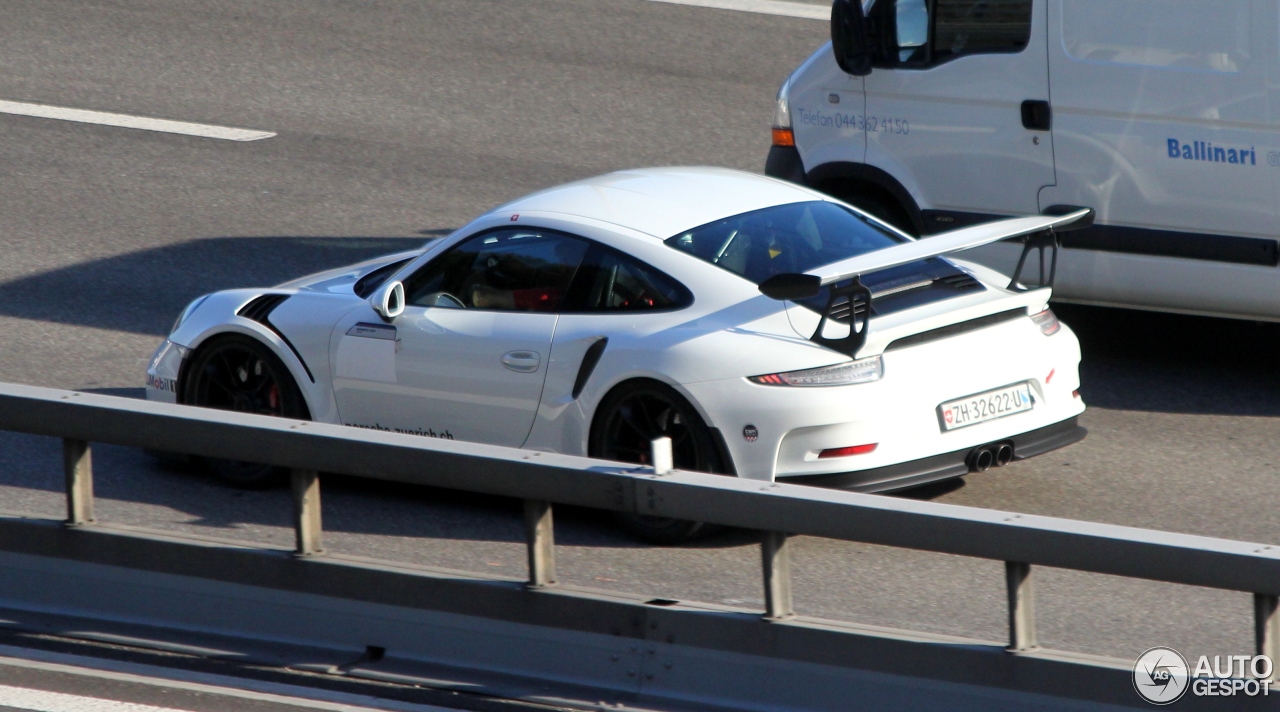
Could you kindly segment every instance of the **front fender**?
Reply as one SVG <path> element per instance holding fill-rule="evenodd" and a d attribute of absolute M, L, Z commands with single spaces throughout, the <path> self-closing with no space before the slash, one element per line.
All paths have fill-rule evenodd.
<path fill-rule="evenodd" d="M 183 367 L 190 363 L 190 355 L 211 340 L 226 334 L 236 334 L 251 337 L 264 345 L 285 365 L 300 391 L 314 420 L 322 422 L 338 422 L 336 406 L 329 386 L 327 350 L 314 355 L 303 352 L 301 359 L 284 339 L 265 325 L 237 315 L 237 311 L 251 300 L 263 294 L 263 290 L 233 290 L 212 294 L 179 327 L 168 340 L 186 350 Z M 179 373 L 177 391 L 180 397 L 184 373 Z M 327 344 L 328 332 L 324 332 L 324 340 Z"/>

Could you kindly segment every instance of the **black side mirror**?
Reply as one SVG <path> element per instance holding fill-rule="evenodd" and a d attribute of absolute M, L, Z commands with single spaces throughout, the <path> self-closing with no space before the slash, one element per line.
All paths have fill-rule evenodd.
<path fill-rule="evenodd" d="M 862 0 L 836 0 L 832 6 L 831 23 L 832 48 L 838 65 L 846 73 L 857 76 L 865 76 L 871 72 L 872 56 L 867 27 L 867 20 L 863 7 Z"/>

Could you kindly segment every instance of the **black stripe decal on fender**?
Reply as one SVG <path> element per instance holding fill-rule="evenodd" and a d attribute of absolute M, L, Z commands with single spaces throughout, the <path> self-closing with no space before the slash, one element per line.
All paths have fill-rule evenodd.
<path fill-rule="evenodd" d="M 265 294 L 253 299 L 236 311 L 237 315 L 261 324 L 266 327 L 279 337 L 292 352 L 298 360 L 311 382 L 315 384 L 315 379 L 306 362 L 300 353 L 288 338 L 269 319 L 270 314 L 281 304 L 288 299 L 290 295 L 276 294 Z"/>

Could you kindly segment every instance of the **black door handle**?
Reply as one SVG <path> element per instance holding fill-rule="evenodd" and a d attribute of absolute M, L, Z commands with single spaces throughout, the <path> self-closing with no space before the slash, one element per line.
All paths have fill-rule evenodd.
<path fill-rule="evenodd" d="M 1027 100 L 1021 103 L 1021 114 L 1022 124 L 1026 129 L 1041 131 L 1047 131 L 1051 130 L 1052 118 L 1051 108 L 1048 101 L 1038 100 Z"/>

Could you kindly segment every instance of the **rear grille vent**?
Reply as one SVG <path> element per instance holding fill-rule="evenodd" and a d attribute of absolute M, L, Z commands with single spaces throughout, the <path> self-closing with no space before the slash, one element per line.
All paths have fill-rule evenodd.
<path fill-rule="evenodd" d="M 885 351 L 900 349 L 942 339 L 977 330 L 1027 316 L 1026 309 L 1020 308 L 997 313 L 971 320 L 934 329 L 895 340 L 886 347 Z"/>
<path fill-rule="evenodd" d="M 981 288 L 982 285 L 973 277 L 966 273 L 957 273 L 943 277 L 937 280 L 958 291 L 966 291 L 977 288 Z"/>
<path fill-rule="evenodd" d="M 264 294 L 253 299 L 243 306 L 236 312 L 238 316 L 263 324 L 273 329 L 268 319 L 271 312 L 289 297 L 289 295 L 279 294 Z"/>

